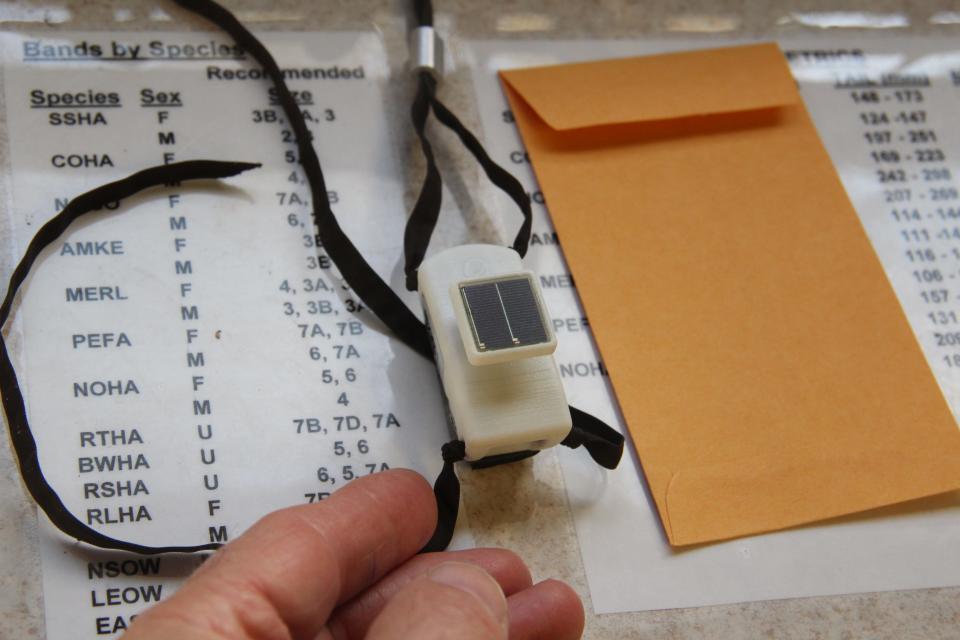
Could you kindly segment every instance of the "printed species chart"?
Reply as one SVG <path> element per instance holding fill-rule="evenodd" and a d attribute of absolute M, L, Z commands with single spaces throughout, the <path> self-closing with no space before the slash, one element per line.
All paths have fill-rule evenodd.
<path fill-rule="evenodd" d="M 403 465 L 435 478 L 441 467 L 440 445 L 450 439 L 434 366 L 393 339 L 346 286 L 317 244 L 309 192 L 274 91 L 260 69 L 218 35 L 149 34 L 79 34 L 51 37 L 6 36 L 4 57 L 12 169 L 11 254 L 20 256 L 36 229 L 76 194 L 146 167 L 193 158 L 261 162 L 264 167 L 219 184 L 186 183 L 144 193 L 79 222 L 42 259 L 26 286 L 18 312 L 22 349 L 17 361 L 45 474 L 74 515 L 109 536 L 152 545 L 185 545 L 230 541 L 260 516 L 279 507 L 319 501 L 353 478 Z M 274 51 L 316 140 L 334 212 L 374 266 L 403 290 L 399 243 L 405 222 L 402 176 L 389 138 L 380 87 L 386 71 L 381 43 L 373 34 L 270 34 L 265 43 Z M 78 549 L 48 525 L 43 528 L 43 570 L 49 638 L 118 636 L 138 611 L 168 595 L 199 561 L 196 557 L 140 557 Z"/>
<path fill-rule="evenodd" d="M 960 49 L 948 39 L 826 39 L 780 41 L 814 121 L 955 416 L 960 414 L 960 189 L 960 135 L 952 124 L 960 104 Z M 957 585 L 960 574 L 960 495 L 946 495 L 814 526 L 674 551 L 667 544 L 652 502 L 638 478 L 636 459 L 626 459 L 617 471 L 602 476 L 568 451 L 559 453 L 594 609 L 598 613 L 696 606 L 806 596 Z M 492 157 L 508 166 L 526 185 L 534 200 L 533 242 L 525 263 L 538 274 L 559 335 L 558 359 L 565 374 L 570 403 L 611 421 L 616 419 L 615 405 L 604 383 L 605 371 L 601 360 L 582 357 L 592 349 L 587 320 L 579 307 L 574 281 L 569 275 L 543 199 L 496 76 L 496 70 L 721 46 L 736 43 L 705 39 L 656 41 L 480 42 L 468 46 L 486 141 Z M 502 203 L 503 219 L 510 220 L 509 203 Z M 624 296 L 642 296 L 644 291 L 623 291 Z"/>

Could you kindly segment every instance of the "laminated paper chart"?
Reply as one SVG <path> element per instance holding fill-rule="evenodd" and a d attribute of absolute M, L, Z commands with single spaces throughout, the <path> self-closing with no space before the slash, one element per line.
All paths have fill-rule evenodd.
<path fill-rule="evenodd" d="M 218 34 L 77 34 L 4 36 L 4 72 L 11 165 L 9 217 L 14 234 L 1 249 L 19 256 L 37 228 L 73 195 L 145 166 L 193 158 L 260 161 L 265 166 L 214 189 L 186 185 L 146 194 L 80 223 L 49 251 L 28 283 L 13 331 L 22 347 L 18 361 L 45 472 L 74 514 L 107 534 L 150 544 L 189 544 L 231 539 L 263 513 L 282 506 L 319 500 L 353 477 L 395 466 L 410 466 L 433 478 L 440 469 L 438 445 L 449 438 L 434 368 L 391 338 L 341 283 L 327 257 L 317 253 L 308 193 L 282 113 L 259 71 Z M 798 47 L 794 67 L 810 107 L 948 398 L 956 395 L 958 308 L 950 282 L 960 267 L 950 255 L 957 207 L 954 152 L 960 145 L 947 123 L 960 104 L 951 69 L 960 69 L 957 57 L 932 56 L 926 69 L 903 69 L 915 58 L 946 49 L 946 43 L 926 41 L 905 54 L 894 45 L 834 43 Z M 756 599 L 952 584 L 960 573 L 957 503 L 941 499 L 925 512 L 791 531 L 674 554 L 664 542 L 632 459 L 608 475 L 580 451 L 559 450 L 596 612 L 712 604 Z M 297 34 L 266 36 L 317 139 L 333 210 L 376 269 L 402 291 L 403 172 L 382 106 L 386 64 L 381 42 L 372 34 Z M 571 402 L 615 424 L 617 413 L 566 267 L 492 72 L 494 67 L 682 48 L 675 42 L 638 45 L 600 43 L 474 46 L 478 107 L 491 153 L 525 180 L 537 205 L 529 267 L 538 273 L 560 340 L 558 359 Z M 168 595 L 199 561 L 193 558 L 146 558 L 76 549 L 45 524 L 41 550 L 48 638 L 116 637 L 145 606 Z M 836 86 L 835 74 L 854 68 L 863 86 Z M 505 239 L 516 220 L 514 209 L 503 208 Z"/>
<path fill-rule="evenodd" d="M 13 201 L 9 210 L 15 234 L 6 250 L 20 256 L 36 229 L 72 196 L 146 166 L 197 158 L 263 162 L 263 168 L 216 188 L 186 184 L 137 197 L 78 224 L 49 252 L 27 285 L 19 313 L 24 348 L 18 363 L 44 470 L 74 515 L 110 536 L 151 544 L 196 544 L 233 539 L 259 516 L 282 506 L 318 501 L 352 478 L 397 466 L 411 467 L 432 478 L 440 471 L 439 445 L 449 438 L 434 367 L 387 335 L 340 280 L 326 255 L 318 252 L 308 190 L 280 107 L 259 70 L 222 39 L 203 34 L 71 34 L 53 39 L 9 35 L 4 40 Z M 376 36 L 349 34 L 274 35 L 266 40 L 284 66 L 299 105 L 320 145 L 332 207 L 379 271 L 395 279 L 405 215 L 401 175 L 387 129 L 380 86 L 385 75 L 385 56 Z M 42 550 L 48 637 L 87 638 L 118 635 L 138 611 L 170 593 L 198 560 L 78 551 L 45 525 Z"/>

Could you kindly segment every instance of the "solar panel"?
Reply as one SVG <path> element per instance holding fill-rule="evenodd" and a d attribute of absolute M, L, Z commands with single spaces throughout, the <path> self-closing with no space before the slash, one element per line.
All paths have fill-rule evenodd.
<path fill-rule="evenodd" d="M 503 279 L 460 285 L 460 292 L 464 302 L 477 350 L 481 352 L 515 348 L 545 343 L 549 341 L 542 310 L 528 277 L 511 276 Z"/>

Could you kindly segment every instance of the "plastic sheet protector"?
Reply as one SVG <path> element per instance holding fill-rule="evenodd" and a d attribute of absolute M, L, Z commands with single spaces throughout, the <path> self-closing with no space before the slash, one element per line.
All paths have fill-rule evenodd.
<path fill-rule="evenodd" d="M 229 541 L 270 509 L 320 500 L 356 476 L 405 465 L 433 479 L 440 469 L 439 445 L 450 438 L 434 367 L 390 337 L 343 284 L 329 261 L 317 248 L 307 188 L 283 116 L 263 75 L 219 33 L 102 33 L 3 34 L 4 87 L 11 171 L 5 213 L 14 232 L 1 249 L 19 257 L 37 228 L 74 195 L 147 166 L 197 158 L 261 162 L 264 166 L 215 186 L 190 184 L 147 192 L 80 222 L 36 265 L 9 333 L 46 475 L 74 514 L 109 535 L 152 545 Z M 960 404 L 960 310 L 953 281 L 960 273 L 960 198 L 957 179 L 960 134 L 949 125 L 960 100 L 960 49 L 946 40 L 783 41 L 805 99 L 954 414 Z M 628 456 L 615 472 L 602 471 L 581 451 L 557 450 L 575 520 L 594 609 L 599 613 L 706 605 L 753 600 L 956 584 L 960 571 L 960 498 L 945 496 L 843 521 L 673 552 L 661 531 L 634 459 Z M 401 292 L 405 172 L 383 108 L 387 64 L 381 41 L 372 33 L 264 33 L 317 139 L 333 211 L 374 267 Z M 577 296 L 495 75 L 496 69 L 706 46 L 701 42 L 477 42 L 453 53 L 472 62 L 479 111 L 489 152 L 529 186 L 535 205 L 534 237 L 526 265 L 538 274 L 559 340 L 558 361 L 570 402 L 615 425 L 619 416 Z M 47 635 L 50 639 L 118 637 L 138 612 L 173 592 L 200 560 L 197 556 L 138 557 L 77 547 L 40 518 Z M 516 214 L 490 190 L 482 195 L 502 210 L 505 230 Z M 464 521 L 454 546 L 471 543 Z M 846 86 L 837 78 L 863 77 L 863 86 Z"/>

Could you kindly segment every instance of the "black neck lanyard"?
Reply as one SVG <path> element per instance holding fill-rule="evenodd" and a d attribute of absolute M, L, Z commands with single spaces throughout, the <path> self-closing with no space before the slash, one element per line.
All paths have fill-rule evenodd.
<path fill-rule="evenodd" d="M 309 186 L 322 245 L 348 285 L 376 316 L 406 345 L 428 359 L 434 360 L 428 328 L 369 264 L 341 228 L 328 203 L 325 180 L 304 119 L 271 53 L 228 11 L 211 0 L 174 0 L 178 5 L 205 18 L 225 31 L 262 66 L 276 88 L 279 102 L 292 129 Z M 408 288 L 416 289 L 416 271 L 424 256 L 440 212 L 442 182 L 425 129 L 429 113 L 455 133 L 479 163 L 490 180 L 509 195 L 520 209 L 524 219 L 512 247 L 523 257 L 530 239 L 531 219 L 530 200 L 518 180 L 490 159 L 478 140 L 436 97 L 436 79 L 422 71 L 411 116 L 427 161 L 427 173 L 421 193 L 409 219 L 404 238 L 405 262 Z M 0 393 L 20 471 L 28 490 L 52 523 L 67 535 L 97 547 L 146 554 L 207 551 L 219 548 L 221 543 L 161 547 L 142 545 L 109 537 L 89 527 L 70 512 L 42 474 L 20 387 L 4 341 L 0 338 Z M 189 161 L 151 168 L 80 195 L 39 230 L 14 271 L 0 313 L 0 328 L 9 320 L 15 298 L 41 251 L 59 238 L 76 218 L 151 187 L 187 180 L 225 178 L 259 166 L 255 164 L 213 161 Z M 442 446 L 444 467 L 434 486 L 440 516 L 435 534 L 423 551 L 443 550 L 449 544 L 458 514 L 460 486 L 452 465 L 464 458 L 463 442 L 454 441 Z M 593 416 L 570 407 L 574 427 L 562 444 L 575 448 L 583 445 L 598 463 L 611 469 L 617 466 L 623 451 L 623 436 Z M 511 462 L 536 454 L 533 450 L 476 460 L 472 466 L 480 468 Z M 432 26 L 432 8 L 428 0 L 414 2 L 419 26 Z"/>

